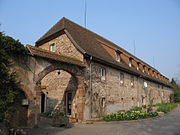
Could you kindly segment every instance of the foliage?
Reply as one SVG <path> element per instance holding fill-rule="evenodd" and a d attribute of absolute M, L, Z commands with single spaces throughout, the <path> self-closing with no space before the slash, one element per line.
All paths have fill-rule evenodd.
<path fill-rule="evenodd" d="M 41 113 L 41 116 L 45 117 L 52 118 L 52 112 L 45 112 Z"/>
<path fill-rule="evenodd" d="M 174 101 L 176 102 L 180 102 L 180 87 L 173 78 L 171 82 L 171 83 L 174 89 Z"/>
<path fill-rule="evenodd" d="M 158 116 L 158 113 L 156 112 L 148 112 L 132 111 L 126 111 L 128 112 L 123 112 L 110 114 L 103 117 L 103 120 L 108 121 L 112 121 L 127 120 L 134 120 L 147 118 L 154 117 Z"/>
<path fill-rule="evenodd" d="M 178 104 L 176 103 L 158 103 L 160 104 L 150 105 L 144 105 L 140 107 L 134 107 L 128 111 L 124 112 L 109 114 L 110 115 L 105 115 L 103 118 L 103 120 L 108 121 L 113 121 L 128 120 L 132 120 L 143 119 L 147 118 L 154 117 L 158 116 L 158 113 L 156 112 L 162 112 L 166 113 L 171 111 L 173 108 L 177 107 Z M 158 107 L 157 111 L 153 111 L 152 112 L 152 107 Z M 146 109 L 146 111 L 142 110 L 145 109 Z"/>
<path fill-rule="evenodd" d="M 156 105 L 160 108 L 157 109 L 158 112 L 162 112 L 166 113 L 170 112 L 173 108 L 177 107 L 178 104 L 176 103 L 161 103 Z"/>
<path fill-rule="evenodd" d="M 62 111 L 57 111 L 53 113 L 53 117 L 66 117 L 66 114 Z"/>
<path fill-rule="evenodd" d="M 55 117 L 66 117 L 66 114 L 64 112 L 60 111 L 57 111 L 53 112 L 47 112 L 41 113 L 41 116 L 50 118 Z"/>
<path fill-rule="evenodd" d="M 10 69 L 12 65 L 12 59 L 17 56 L 21 56 L 22 57 L 27 54 L 27 51 L 23 45 L 18 41 L 8 36 L 5 36 L 1 31 L 0 33 L 0 87 L 0 121 L 6 121 L 5 116 L 9 115 L 12 112 L 14 112 L 14 107 L 13 109 L 14 104 L 18 103 L 22 97 L 23 94 L 20 88 L 19 89 L 19 84 L 16 80 L 16 75 L 14 71 L 13 73 Z"/>

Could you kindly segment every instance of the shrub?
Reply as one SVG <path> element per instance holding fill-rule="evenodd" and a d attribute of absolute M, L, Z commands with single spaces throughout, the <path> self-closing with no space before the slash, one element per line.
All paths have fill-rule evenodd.
<path fill-rule="evenodd" d="M 52 118 L 52 112 L 45 112 L 41 113 L 41 116 L 45 117 Z"/>
<path fill-rule="evenodd" d="M 158 113 L 156 112 L 148 112 L 132 111 L 126 111 L 128 112 L 115 113 L 107 115 L 103 117 L 103 120 L 108 121 L 112 121 L 127 120 L 134 120 L 148 118 L 158 116 Z"/>

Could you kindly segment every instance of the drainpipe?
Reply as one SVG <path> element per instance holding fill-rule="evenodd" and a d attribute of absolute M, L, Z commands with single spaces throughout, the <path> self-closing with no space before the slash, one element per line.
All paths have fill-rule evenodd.
<path fill-rule="evenodd" d="M 91 119 L 92 117 L 92 62 L 91 64 L 92 60 L 92 56 L 90 56 L 90 91 L 91 95 L 90 93 L 91 106 L 90 104 L 91 108 L 90 107 Z"/>

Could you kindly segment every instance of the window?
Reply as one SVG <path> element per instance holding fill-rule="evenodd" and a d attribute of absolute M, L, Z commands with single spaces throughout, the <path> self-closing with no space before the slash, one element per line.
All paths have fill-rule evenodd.
<path fill-rule="evenodd" d="M 140 62 L 137 62 L 137 70 L 139 70 Z"/>
<path fill-rule="evenodd" d="M 116 61 L 120 62 L 121 61 L 120 54 L 119 52 L 116 52 Z"/>
<path fill-rule="evenodd" d="M 129 58 L 129 61 L 128 64 L 130 68 L 132 65 L 132 58 Z"/>
<path fill-rule="evenodd" d="M 104 109 L 105 105 L 105 97 L 103 97 L 101 101 L 101 105 Z"/>
<path fill-rule="evenodd" d="M 134 76 L 131 76 L 131 84 L 130 82 L 132 88 L 133 86 L 134 88 Z"/>
<path fill-rule="evenodd" d="M 124 74 L 122 73 L 120 73 L 120 85 L 123 85 L 124 83 Z"/>
<path fill-rule="evenodd" d="M 50 45 L 50 51 L 55 52 L 56 51 L 56 47 L 54 43 Z"/>
<path fill-rule="evenodd" d="M 101 68 L 101 79 L 102 81 L 106 80 L 106 69 L 105 68 Z"/>
<path fill-rule="evenodd" d="M 145 70 L 145 65 L 143 65 L 143 69 L 142 71 L 144 74 Z"/>

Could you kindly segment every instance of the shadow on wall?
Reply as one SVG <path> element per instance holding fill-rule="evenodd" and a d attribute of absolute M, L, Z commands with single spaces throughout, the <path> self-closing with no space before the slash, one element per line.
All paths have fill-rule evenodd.
<path fill-rule="evenodd" d="M 53 95 L 56 95 L 54 96 L 61 94 L 63 94 L 63 96 L 59 96 L 58 100 L 56 96 L 56 98 L 52 96 L 49 96 L 48 94 L 50 91 L 51 90 L 47 91 L 43 91 L 43 92 L 46 96 L 46 101 L 45 100 L 43 101 L 47 103 L 46 104 L 45 106 L 45 103 L 43 103 L 42 98 L 41 96 L 41 109 L 42 107 L 42 103 L 43 105 L 44 104 L 47 112 L 58 111 L 65 112 L 67 116 L 68 115 L 71 115 L 71 112 L 75 113 L 75 108 L 77 107 L 72 105 L 76 103 L 74 102 L 76 102 L 74 97 L 76 96 L 77 84 L 77 79 L 73 76 L 71 74 L 71 76 L 67 84 L 65 85 L 66 87 L 63 91 L 61 90 L 55 90 Z M 59 80 L 63 85 L 63 80 Z M 60 91 L 64 93 L 59 93 L 57 92 L 61 92 Z M 52 81 L 56 81 L 58 80 L 54 80 Z M 52 83 L 53 85 L 53 82 Z"/>

